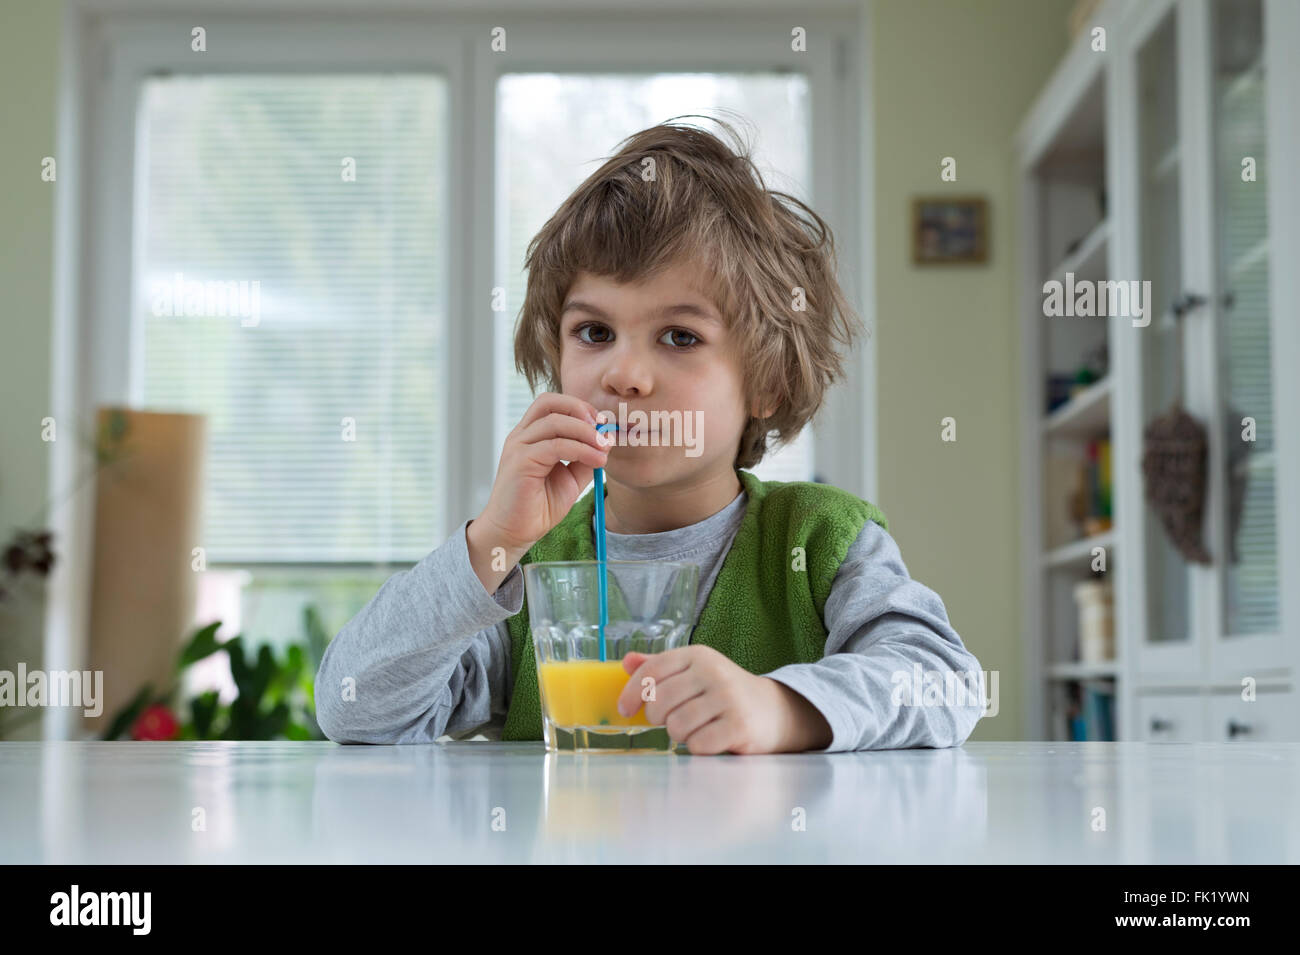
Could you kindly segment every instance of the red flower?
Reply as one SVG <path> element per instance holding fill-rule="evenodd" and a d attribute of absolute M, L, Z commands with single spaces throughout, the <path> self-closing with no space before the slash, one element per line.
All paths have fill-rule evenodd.
<path fill-rule="evenodd" d="M 144 709 L 133 725 L 131 733 L 133 739 L 138 740 L 164 741 L 174 739 L 179 729 L 177 721 L 167 706 L 160 704 L 152 704 Z"/>

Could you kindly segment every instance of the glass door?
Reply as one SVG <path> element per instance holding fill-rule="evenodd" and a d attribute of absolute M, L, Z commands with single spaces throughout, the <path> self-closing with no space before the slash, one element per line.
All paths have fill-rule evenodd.
<path fill-rule="evenodd" d="M 1223 425 L 1222 451 L 1213 462 L 1212 478 L 1222 489 L 1213 518 L 1222 571 L 1220 617 L 1213 646 L 1215 668 L 1280 665 L 1280 606 L 1274 405 L 1273 396 L 1270 273 L 1273 263 L 1268 216 L 1270 168 L 1267 161 L 1266 86 L 1268 71 L 1265 61 L 1263 0 L 1211 0 L 1211 128 L 1215 197 L 1214 256 L 1218 279 L 1215 368 Z"/>
<path fill-rule="evenodd" d="M 1273 352 L 1276 337 L 1270 297 L 1274 257 L 1270 243 L 1264 0 L 1181 0 L 1153 8 L 1133 47 L 1139 278 L 1150 283 L 1150 324 L 1137 334 L 1141 388 L 1142 453 L 1154 448 L 1146 429 L 1162 424 L 1160 466 L 1144 476 L 1141 528 L 1145 608 L 1136 642 L 1141 672 L 1226 681 L 1253 670 L 1284 666 L 1281 618 Z M 1170 414 L 1186 414 L 1188 434 L 1173 429 Z"/>
<path fill-rule="evenodd" d="M 1188 409 L 1190 336 L 1184 297 L 1184 144 L 1179 81 L 1180 5 L 1171 3 L 1136 48 L 1135 70 L 1136 95 L 1139 244 L 1139 279 L 1149 283 L 1149 322 L 1137 335 L 1140 356 L 1141 396 L 1140 424 L 1143 430 L 1176 408 Z M 1199 655 L 1195 635 L 1193 567 L 1167 524 L 1177 508 L 1177 485 L 1167 475 L 1153 479 L 1160 503 L 1142 503 L 1141 534 L 1145 572 L 1145 616 L 1138 634 L 1139 657 L 1144 671 L 1188 671 L 1197 668 Z"/>

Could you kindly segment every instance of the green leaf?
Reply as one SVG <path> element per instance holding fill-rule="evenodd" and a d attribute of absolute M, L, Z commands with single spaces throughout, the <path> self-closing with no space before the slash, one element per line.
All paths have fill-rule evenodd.
<path fill-rule="evenodd" d="M 315 605 L 308 604 L 303 610 L 303 627 L 307 640 L 308 655 L 313 673 L 319 671 L 323 656 L 330 640 L 330 636 L 324 625 L 319 612 Z"/>
<path fill-rule="evenodd" d="M 279 703 L 270 712 L 259 721 L 257 739 L 275 739 L 280 737 L 288 726 L 290 714 L 287 704 Z"/>
<path fill-rule="evenodd" d="M 221 739 L 234 740 L 251 738 L 251 720 L 248 706 L 238 697 L 229 707 L 229 718 L 220 736 Z"/>
<path fill-rule="evenodd" d="M 252 677 L 246 662 L 242 637 L 238 636 L 226 642 L 224 646 L 229 657 L 232 676 L 241 697 L 250 690 Z"/>
<path fill-rule="evenodd" d="M 208 690 L 190 701 L 190 708 L 196 735 L 200 738 L 208 738 L 218 707 L 219 700 L 217 691 Z"/>
<path fill-rule="evenodd" d="M 178 663 L 178 671 L 222 649 L 224 645 L 217 641 L 215 635 L 221 625 L 221 621 L 216 621 L 196 631 L 181 652 Z"/>
<path fill-rule="evenodd" d="M 115 715 L 101 739 L 107 741 L 117 740 L 129 729 L 149 702 L 154 692 L 152 684 L 145 684 L 132 700 L 127 704 Z"/>
<path fill-rule="evenodd" d="M 306 660 L 303 648 L 295 643 L 287 647 L 284 663 L 277 665 L 277 670 L 267 692 L 267 701 L 271 703 L 294 698 Z"/>
<path fill-rule="evenodd" d="M 312 607 L 303 619 L 309 642 L 288 644 L 282 661 L 269 644 L 259 644 L 252 659 L 242 634 L 220 644 L 215 644 L 216 623 L 195 633 L 184 657 L 186 664 L 218 650 L 226 650 L 238 695 L 227 708 L 220 706 L 215 691 L 209 691 L 190 701 L 189 706 L 196 738 L 242 740 L 286 738 L 300 740 L 325 738 L 314 717 L 314 684 L 316 669 L 307 670 L 313 654 L 324 649 L 328 641 Z"/>
<path fill-rule="evenodd" d="M 97 465 L 102 466 L 112 463 L 121 455 L 123 441 L 129 430 L 125 414 L 119 409 L 111 409 L 101 422 L 98 434 L 93 444 Z"/>
<path fill-rule="evenodd" d="M 120 409 L 113 409 L 109 414 L 107 420 L 107 431 L 110 438 L 113 442 L 120 441 L 127 432 L 127 419 Z"/>
<path fill-rule="evenodd" d="M 267 644 L 262 644 L 258 651 L 256 666 L 252 674 L 253 680 L 250 690 L 250 702 L 255 706 L 259 703 L 279 669 L 274 657 L 271 647 Z"/>
<path fill-rule="evenodd" d="M 315 674 L 311 672 L 305 672 L 299 675 L 298 686 L 305 698 L 305 704 L 309 711 L 314 713 L 315 707 L 314 695 L 315 683 Z"/>
<path fill-rule="evenodd" d="M 309 734 L 309 739 L 318 740 L 323 740 L 327 738 L 320 728 L 314 716 L 314 707 L 303 712 L 300 717 L 307 729 Z"/>

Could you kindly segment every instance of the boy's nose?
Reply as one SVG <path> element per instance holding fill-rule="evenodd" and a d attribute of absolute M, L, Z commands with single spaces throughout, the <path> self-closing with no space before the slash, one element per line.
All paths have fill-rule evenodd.
<path fill-rule="evenodd" d="M 607 371 L 602 382 L 608 392 L 623 398 L 632 397 L 644 397 L 651 390 L 651 380 L 648 372 L 642 369 L 631 367 L 625 363 L 619 367 Z"/>

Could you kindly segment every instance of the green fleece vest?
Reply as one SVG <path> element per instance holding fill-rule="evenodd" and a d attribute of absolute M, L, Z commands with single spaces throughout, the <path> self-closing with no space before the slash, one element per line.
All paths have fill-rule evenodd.
<path fill-rule="evenodd" d="M 885 515 L 872 504 L 836 487 L 810 482 L 762 482 L 748 470 L 736 470 L 748 498 L 745 514 L 689 641 L 714 648 L 751 673 L 764 674 L 789 664 L 814 662 L 823 658 L 828 634 L 822 616 L 836 572 L 868 519 L 889 530 Z M 514 686 L 502 734 L 502 740 L 541 740 L 542 734 L 539 685 L 526 601 L 520 612 L 509 618 Z M 568 514 L 519 561 L 596 560 L 593 527 L 594 487 L 569 510 Z"/>

